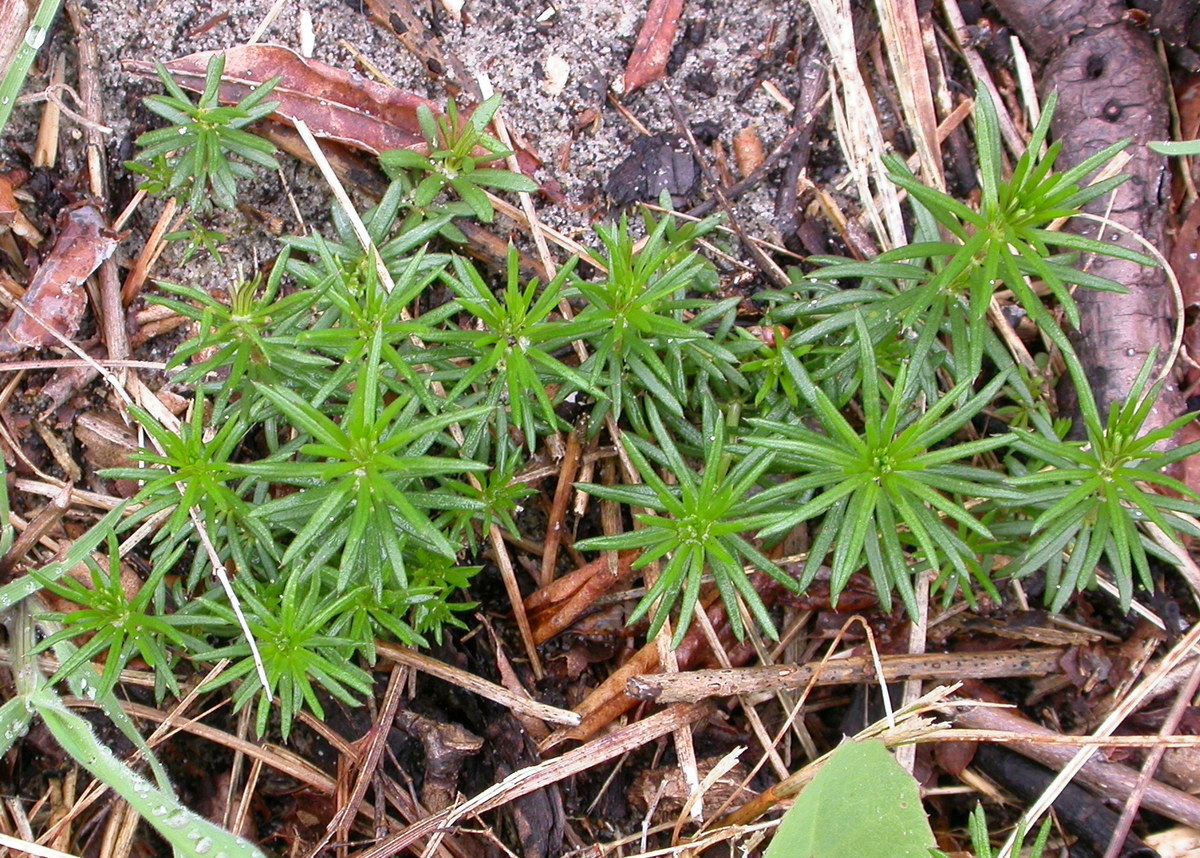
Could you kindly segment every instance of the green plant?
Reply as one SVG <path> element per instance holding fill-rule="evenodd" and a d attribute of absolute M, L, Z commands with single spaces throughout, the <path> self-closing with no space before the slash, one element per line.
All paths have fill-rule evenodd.
<path fill-rule="evenodd" d="M 280 80 L 276 77 L 255 88 L 234 106 L 220 106 L 219 90 L 225 63 L 224 54 L 215 54 L 208 62 L 203 90 L 194 103 L 173 79 L 164 65 L 157 63 L 156 72 L 168 94 L 147 97 L 144 102 L 151 111 L 168 121 L 172 125 L 142 134 L 136 142 L 141 148 L 135 159 L 153 163 L 158 157 L 166 157 L 167 178 L 158 173 L 151 179 L 166 193 L 186 194 L 189 209 L 199 212 L 207 210 L 210 200 L 222 208 L 234 209 L 237 178 L 249 178 L 252 174 L 248 167 L 231 156 L 270 170 L 278 169 L 272 143 L 241 129 L 273 113 L 279 103 L 264 101 Z"/>
<path fill-rule="evenodd" d="M 189 215 L 187 228 L 168 233 L 163 236 L 163 240 L 167 242 L 181 242 L 184 247 L 180 260 L 180 265 L 186 265 L 201 249 L 209 254 L 216 263 L 220 264 L 224 261 L 218 246 L 229 239 L 223 232 L 206 228 L 195 216 Z"/>
<path fill-rule="evenodd" d="M 442 485 L 471 503 L 456 509 L 447 509 L 435 523 L 453 543 L 464 543 L 475 553 L 479 548 L 476 531 L 486 534 L 494 523 L 516 537 L 519 533 L 513 515 L 521 510 L 521 500 L 536 493 L 534 489 L 516 480 L 516 470 L 523 462 L 516 447 L 510 444 L 501 436 L 497 441 L 493 455 L 488 458 L 495 463 L 489 471 L 477 476 L 478 486 L 452 478 L 441 478 Z"/>
<path fill-rule="evenodd" d="M 351 662 L 356 641 L 331 634 L 329 630 L 354 603 L 363 588 L 333 590 L 320 575 L 289 574 L 262 589 L 240 586 L 238 596 L 253 617 L 249 626 L 259 646 L 268 685 L 264 692 L 249 645 L 244 641 L 194 654 L 195 659 L 212 662 L 228 658 L 236 662 L 204 690 L 211 690 L 242 679 L 233 695 L 235 711 L 257 699 L 256 728 L 260 736 L 266 731 L 273 699 L 278 701 L 281 733 L 287 739 L 296 713 L 305 705 L 321 720 L 325 714 L 313 684 L 350 706 L 359 704 L 355 694 L 362 696 L 371 693 L 371 676 Z M 231 610 L 224 604 L 213 599 L 208 611 L 226 620 L 229 636 L 241 633 Z"/>
<path fill-rule="evenodd" d="M 818 771 L 784 815 L 764 854 L 764 858 L 924 858 L 950 858 L 945 853 L 933 847 L 934 836 L 925 813 L 916 781 L 903 769 L 880 739 L 848 739 L 828 754 Z M 975 858 L 994 858 L 983 806 L 977 805 L 969 819 L 969 830 Z M 1050 820 L 1046 820 L 1030 848 L 1030 858 L 1042 858 L 1050 833 Z M 1014 842 L 1024 843 L 1025 832 L 1019 829 Z"/>
<path fill-rule="evenodd" d="M 242 399 L 243 411 L 254 401 L 252 383 L 285 383 L 299 387 L 305 380 L 312 389 L 319 386 L 331 361 L 297 345 L 297 336 L 307 328 L 308 317 L 316 299 L 315 290 L 298 289 L 285 296 L 279 293 L 289 254 L 286 250 L 277 259 L 264 286 L 261 276 L 238 282 L 230 289 L 228 305 L 199 288 L 159 281 L 161 289 L 184 300 L 153 296 L 149 300 L 197 322 L 197 335 L 178 348 L 167 365 L 169 369 L 181 368 L 174 381 L 212 391 L 214 413 L 223 415 L 234 396 Z"/>
<path fill-rule="evenodd" d="M 60 0 L 40 0 L 35 10 L 21 41 L 16 45 L 0 80 L 0 132 L 4 129 L 19 96 L 29 70 L 48 33 L 61 5 Z M 14 12 L 11 21 L 19 20 L 18 14 Z"/>
<path fill-rule="evenodd" d="M 483 568 L 478 566 L 462 566 L 450 558 L 418 550 L 407 568 L 408 586 L 401 588 L 390 588 L 377 593 L 367 586 L 352 591 L 354 596 L 329 626 L 330 633 L 353 641 L 358 651 L 368 663 L 375 664 L 375 638 L 382 633 L 389 633 L 402 643 L 415 647 L 428 647 L 428 636 L 441 643 L 444 627 L 467 628 L 457 613 L 475 608 L 477 603 L 455 601 L 455 594 L 467 588 L 471 579 Z M 336 580 L 336 570 L 327 568 L 327 577 Z"/>
<path fill-rule="evenodd" d="M 153 416 L 131 405 L 130 412 L 146 432 L 156 441 L 162 453 L 142 451 L 135 456 L 145 467 L 111 469 L 103 472 L 103 476 L 142 482 L 142 486 L 136 498 L 140 508 L 126 519 L 124 526 L 128 529 L 160 513 L 166 515 L 155 536 L 154 562 L 157 575 L 173 566 L 196 534 L 192 517 L 193 508 L 212 539 L 241 568 L 271 564 L 279 559 L 269 550 L 273 543 L 268 531 L 250 515 L 251 510 L 243 496 L 238 476 L 230 460 L 248 428 L 245 421 L 231 417 L 213 432 L 209 432 L 205 400 L 193 402 L 191 417 L 175 433 L 160 425 Z M 196 551 L 188 586 L 194 588 L 209 558 L 201 551 Z"/>
<path fill-rule="evenodd" d="M 287 388 L 258 385 L 258 389 L 302 435 L 296 458 L 290 448 L 264 460 L 236 466 L 237 473 L 301 489 L 257 507 L 251 516 L 258 522 L 293 533 L 280 561 L 293 577 L 305 578 L 332 557 L 338 556 L 338 590 L 364 580 L 378 593 L 386 587 L 405 586 L 405 542 L 412 541 L 423 548 L 453 558 L 457 550 L 432 524 L 425 510 L 440 503 L 455 504 L 455 498 L 441 491 L 414 491 L 422 478 L 486 470 L 487 464 L 426 454 L 440 432 L 455 422 L 481 416 L 481 407 L 414 420 L 418 400 L 406 394 L 386 402 L 379 376 L 382 335 L 377 333 L 368 355 L 361 364 L 341 421 L 336 421 Z"/>
<path fill-rule="evenodd" d="M 946 446 L 942 443 L 959 431 L 992 400 L 1006 379 L 1000 374 L 972 397 L 969 381 L 960 382 L 922 412 L 913 405 L 919 400 L 906 367 L 902 367 L 894 385 L 880 383 L 865 321 L 858 319 L 858 354 L 861 370 L 861 429 L 852 425 L 789 352 L 783 352 L 792 382 L 814 412 L 822 432 L 800 424 L 770 420 L 752 420 L 758 432 L 745 440 L 749 445 L 777 452 L 779 465 L 795 476 L 764 492 L 758 502 L 793 499 L 792 509 L 764 514 L 754 521 L 763 537 L 777 536 L 818 515 L 824 515 L 809 552 L 801 584 L 809 585 L 832 550 L 830 589 L 835 600 L 853 573 L 866 564 L 882 605 L 888 606 L 894 588 L 913 617 L 917 608 L 905 544 L 910 542 L 928 566 L 944 574 L 955 572 L 953 583 L 969 584 L 972 578 L 990 589 L 990 580 L 975 564 L 975 552 L 956 534 L 953 524 L 991 540 L 989 531 L 970 511 L 967 502 L 978 498 L 1015 499 L 995 472 L 963 463 L 1010 443 L 1005 434 Z M 919 365 L 923 356 L 916 354 L 911 363 Z"/>
<path fill-rule="evenodd" d="M 1077 389 L 1090 405 L 1081 409 L 1086 442 L 1066 441 L 1042 420 L 1033 428 L 1013 430 L 1013 448 L 1028 455 L 1036 468 L 1008 477 L 1008 484 L 1022 491 L 1021 505 L 1039 512 L 1030 524 L 1018 523 L 1013 529 L 1027 535 L 1028 547 L 1005 571 L 1017 577 L 1045 567 L 1052 610 L 1059 611 L 1073 592 L 1094 584 L 1096 567 L 1103 556 L 1111 566 L 1123 610 L 1129 609 L 1135 577 L 1147 590 L 1152 588 L 1147 553 L 1164 554 L 1142 529 L 1151 524 L 1176 541 L 1180 532 L 1193 536 L 1200 535 L 1195 519 L 1200 513 L 1200 498 L 1191 488 L 1163 473 L 1168 466 L 1200 451 L 1200 441 L 1164 450 L 1165 443 L 1197 416 L 1190 413 L 1148 433 L 1145 429 L 1163 382 L 1147 387 L 1155 356 L 1151 353 L 1138 374 L 1124 403 L 1114 403 L 1104 424 L 1099 423 L 1089 388 Z M 1147 492 L 1144 486 L 1155 486 L 1168 493 Z"/>
<path fill-rule="evenodd" d="M 926 858 L 936 842 L 922 806 L 917 781 L 898 764 L 881 739 L 855 740 L 849 738 L 831 752 L 815 775 L 785 814 L 763 858 Z"/>
<path fill-rule="evenodd" d="M 445 275 L 444 280 L 456 296 L 456 307 L 470 314 L 471 322 L 464 327 L 430 329 L 421 336 L 428 341 L 445 343 L 456 347 L 438 356 L 467 366 L 466 372 L 454 372 L 457 377 L 446 398 L 453 402 L 474 386 L 478 386 L 493 418 L 499 417 L 521 432 L 532 453 L 541 434 L 559 429 L 559 421 L 546 385 L 558 386 L 560 399 L 573 391 L 584 390 L 599 398 L 604 396 L 584 376 L 553 356 L 552 352 L 591 331 L 587 323 L 550 318 L 561 302 L 563 287 L 574 270 L 574 261 L 562 267 L 539 293 L 536 277 L 521 288 L 517 251 L 509 245 L 506 286 L 501 295 L 495 294 L 474 266 L 457 256 L 453 261 L 453 276 Z M 536 420 L 539 416 L 545 428 L 539 433 Z M 470 439 L 465 446 L 469 451 L 477 445 Z"/>
<path fill-rule="evenodd" d="M 988 829 L 986 815 L 981 804 L 977 805 L 969 818 L 968 826 L 975 858 L 993 858 L 996 854 L 991 847 L 991 836 Z M 1051 821 L 1048 817 L 1043 823 L 1033 843 L 1029 848 L 1028 858 L 1042 858 L 1045 852 L 1051 831 Z M 1013 841 L 1019 845 L 1025 841 L 1026 835 L 1024 828 L 1018 828 Z M 933 848 L 930 854 L 936 858 L 951 858 L 946 853 Z"/>
<path fill-rule="evenodd" d="M 1154 142 L 1147 144 L 1150 149 L 1161 154 L 1172 156 L 1183 156 L 1200 155 L 1200 140 L 1190 140 L 1186 141 L 1174 141 Z"/>
<path fill-rule="evenodd" d="M 78 764 L 123 799 L 171 845 L 176 855 L 192 858 L 206 858 L 210 855 L 223 854 L 233 858 L 263 858 L 263 853 L 250 843 L 225 831 L 184 806 L 165 781 L 152 783 L 116 757 L 112 751 L 97 738 L 89 721 L 68 708 L 50 686 L 39 683 L 33 689 L 19 693 L 0 708 L 0 751 L 7 753 L 16 738 L 25 734 L 34 716 L 40 716 L 53 740 Z"/>
<path fill-rule="evenodd" d="M 623 435 L 626 452 L 645 484 L 628 486 L 579 485 L 590 494 L 652 511 L 635 515 L 638 527 L 623 534 L 589 539 L 576 544 L 579 549 L 596 550 L 644 549 L 632 568 L 641 570 L 665 558 L 665 563 L 628 620 L 633 624 L 653 609 L 649 636 L 655 636 L 677 601 L 681 604 L 672 646 L 678 646 L 690 625 L 707 569 L 711 571 L 737 638 L 744 636 L 738 599 L 739 595 L 761 627 L 773 636 L 777 635 L 767 610 L 748 577 L 743 565 L 748 563 L 793 590 L 797 583 L 741 535 L 752 526 L 741 516 L 752 488 L 770 465 L 774 453 L 758 449 L 736 461 L 726 448 L 726 424 L 712 404 L 704 409 L 701 434 L 705 440 L 702 471 L 699 476 L 686 461 L 653 406 L 646 410 L 658 442 L 657 446 L 633 434 Z M 655 465 L 662 466 L 678 483 L 670 485 L 658 473 Z"/>
<path fill-rule="evenodd" d="M 616 226 L 596 226 L 596 232 L 604 246 L 605 254 L 592 254 L 608 273 L 600 283 L 578 282 L 575 287 L 588 304 L 576 319 L 589 333 L 587 340 L 593 352 L 579 371 L 607 395 L 594 405 L 591 430 L 598 431 L 603 416 L 610 411 L 619 420 L 626 409 L 638 410 L 637 391 L 644 391 L 669 412 L 680 418 L 693 390 L 683 372 L 685 352 L 694 353 L 694 371 L 703 366 L 723 377 L 736 377 L 737 356 L 714 342 L 703 326 L 714 316 L 732 312 L 738 299 L 716 302 L 703 298 L 685 297 L 707 265 L 691 248 L 692 243 L 718 223 L 714 218 L 673 231 L 674 238 L 667 238 L 673 219 L 668 215 L 659 220 L 638 248 L 623 215 Z"/>
<path fill-rule="evenodd" d="M 381 154 L 380 161 L 385 171 L 394 179 L 403 171 L 413 171 L 424 175 L 413 191 L 413 205 L 420 208 L 429 206 L 444 189 L 449 188 L 468 206 L 480 221 L 490 224 L 495 211 L 483 188 L 489 188 L 513 192 L 532 192 L 538 189 L 537 184 L 526 176 L 506 170 L 492 169 L 480 166 L 506 157 L 513 153 L 485 131 L 499 107 L 501 99 L 497 93 L 478 105 L 465 120 L 461 117 L 457 103 L 452 99 L 447 104 L 446 114 L 435 116 L 427 105 L 417 107 L 417 118 L 429 149 L 427 156 L 412 150 L 392 150 Z"/>
<path fill-rule="evenodd" d="M 88 630 L 75 626 L 63 629 L 50 613 L 38 612 L 36 591 L 53 584 L 82 562 L 89 562 L 96 588 L 110 590 L 88 555 L 107 537 L 110 551 L 110 578 L 119 576 L 119 556 L 112 530 L 123 510 L 118 507 L 72 544 L 62 557 L 46 566 L 35 567 L 0 589 L 0 598 L 7 634 L 9 664 L 12 672 L 12 695 L 0 708 L 0 754 L 4 755 L 26 734 L 36 717 L 40 717 L 53 741 L 75 762 L 129 803 L 182 857 L 203 858 L 211 854 L 224 854 L 232 858 L 264 858 L 260 850 L 223 830 L 185 807 L 174 792 L 167 774 L 110 689 L 116 673 L 126 657 L 126 645 L 112 645 L 104 674 L 98 676 L 88 657 L 81 657 L 72 639 Z M 89 721 L 66 707 L 52 685 L 63 680 L 76 698 L 92 702 L 136 750 L 153 774 L 153 783 L 118 758 L 97 737 Z M 140 640 L 134 646 L 156 659 L 159 647 L 149 640 L 160 633 L 169 641 L 174 635 L 154 622 L 144 623 L 134 616 L 136 609 L 127 614 L 135 626 L 124 633 Z M 14 529 L 10 522 L 7 483 L 0 478 L 0 553 L 7 555 L 14 545 Z M 36 654 L 43 649 L 52 649 L 61 666 L 53 683 L 45 679 Z M 112 622 L 125 620 L 110 591 L 101 596 Z M 34 647 L 39 627 L 47 637 L 41 647 Z M 87 596 L 68 587 L 71 595 Z M 98 624 L 92 630 L 105 633 Z"/>
<path fill-rule="evenodd" d="M 174 659 L 168 652 L 168 646 L 182 647 L 187 643 L 178 616 L 162 611 L 160 586 L 167 568 L 161 563 L 132 596 L 127 593 L 121 558 L 115 535 L 111 531 L 108 535 L 108 562 L 105 570 L 91 557 L 85 561 L 90 577 L 90 585 L 69 575 L 58 580 L 44 580 L 43 588 L 80 608 L 64 613 L 49 613 L 38 619 L 59 623 L 63 628 L 41 641 L 35 652 L 50 649 L 61 642 L 86 637 L 86 641 L 65 661 L 50 681 L 51 685 L 85 669 L 100 653 L 104 653 L 103 668 L 96 687 L 99 694 L 108 694 L 113 690 L 121 671 L 136 654 L 154 671 L 156 697 L 161 700 L 166 690 L 178 697 L 179 689 L 173 670 Z"/>
<path fill-rule="evenodd" d="M 1127 146 L 1128 140 L 1110 145 L 1062 173 L 1052 172 L 1062 144 L 1055 141 L 1041 155 L 1057 100 L 1052 94 L 1025 150 L 1007 181 L 1003 180 L 999 121 L 987 90 L 980 87 L 976 102 L 977 139 L 982 193 L 978 212 L 941 191 L 920 184 L 898 157 L 885 158 L 890 180 L 911 194 L 917 221 L 917 241 L 861 263 L 830 260 L 806 277 L 816 280 L 863 279 L 861 291 L 837 290 L 810 302 L 786 304 L 787 310 L 805 323 L 796 344 L 815 342 L 842 333 L 847 340 L 859 314 L 865 319 L 874 344 L 883 344 L 899 332 L 919 332 L 929 325 L 949 335 L 956 381 L 976 377 L 987 343 L 995 338 L 987 324 L 987 310 L 997 289 L 1006 287 L 1047 338 L 1062 351 L 1071 352 L 1070 342 L 1029 282 L 1037 278 L 1057 302 L 1069 324 L 1078 327 L 1078 312 L 1070 292 L 1071 286 L 1122 292 L 1121 285 L 1073 267 L 1074 255 L 1056 256 L 1050 248 L 1064 248 L 1069 254 L 1096 253 L 1153 266 L 1152 258 L 1102 241 L 1048 228 L 1055 220 L 1076 215 L 1086 203 L 1103 196 L 1127 178 L 1116 176 L 1081 187 L 1081 182 Z M 777 295 L 775 299 L 786 303 L 789 296 Z"/>

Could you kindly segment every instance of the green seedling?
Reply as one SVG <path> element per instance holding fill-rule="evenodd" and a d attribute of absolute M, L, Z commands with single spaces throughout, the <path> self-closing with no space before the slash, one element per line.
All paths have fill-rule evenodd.
<path fill-rule="evenodd" d="M 1200 441 L 1163 449 L 1179 429 L 1195 420 L 1196 414 L 1187 414 L 1151 432 L 1145 429 L 1163 382 L 1147 386 L 1155 355 L 1149 355 L 1123 404 L 1114 402 L 1104 425 L 1093 416 L 1096 411 L 1089 388 L 1079 388 L 1091 407 L 1082 408 L 1087 442 L 1065 441 L 1043 422 L 1036 428 L 1013 430 L 1014 448 L 1028 456 L 1037 469 L 1010 477 L 1006 482 L 1022 491 L 1022 505 L 1039 513 L 1027 527 L 1018 523 L 1013 529 L 1027 535 L 1027 549 L 1005 570 L 1017 577 L 1045 567 L 1052 610 L 1060 610 L 1074 591 L 1094 585 L 1097 566 L 1102 558 L 1108 562 L 1116 582 L 1122 610 L 1128 610 L 1135 582 L 1152 590 L 1148 553 L 1175 563 L 1143 530 L 1150 524 L 1170 538 L 1200 535 L 1194 519 L 1200 514 L 1200 498 L 1191 488 L 1163 473 L 1168 466 L 1200 451 Z M 1163 491 L 1147 491 L 1151 485 Z"/>
<path fill-rule="evenodd" d="M 419 208 L 429 207 L 443 190 L 449 189 L 463 201 L 481 222 L 490 223 L 494 216 L 494 209 L 485 192 L 485 188 L 511 192 L 535 192 L 538 188 L 536 182 L 519 173 L 482 166 L 503 159 L 513 153 L 485 132 L 500 105 L 500 95 L 494 95 L 477 106 L 468 119 L 462 118 L 455 100 L 449 101 L 445 115 L 435 116 L 427 105 L 417 107 L 417 118 L 429 149 L 428 156 L 412 150 L 394 150 L 382 153 L 380 161 L 385 171 L 395 180 L 402 170 L 423 175 L 413 191 L 413 205 Z"/>
<path fill-rule="evenodd" d="M 149 110 L 170 122 L 171 126 L 142 134 L 135 143 L 142 148 L 135 161 L 153 164 L 157 158 L 165 158 L 165 171 L 157 170 L 150 176 L 151 187 L 160 188 L 163 193 L 186 195 L 188 207 L 195 212 L 205 212 L 210 201 L 225 209 L 234 209 L 237 197 L 237 179 L 251 177 L 252 173 L 245 162 L 270 170 L 278 170 L 274 145 L 242 129 L 270 115 L 280 104 L 265 100 L 280 79 L 274 78 L 255 88 L 234 106 L 220 106 L 219 90 L 225 63 L 224 54 L 216 54 L 208 61 L 203 89 L 196 102 L 192 101 L 161 63 L 156 66 L 157 74 L 168 94 L 151 96 L 144 100 Z"/>
<path fill-rule="evenodd" d="M 658 442 L 657 446 L 633 434 L 625 434 L 626 452 L 646 484 L 624 487 L 580 485 L 587 493 L 650 511 L 636 515 L 638 527 L 624 534 L 585 540 L 576 547 L 592 550 L 644 549 L 633 567 L 640 570 L 662 559 L 662 568 L 629 619 L 632 624 L 653 610 L 649 634 L 651 638 L 662 628 L 676 602 L 680 602 L 679 620 L 671 645 L 678 646 L 691 623 L 705 575 L 711 571 L 737 638 L 744 636 L 739 599 L 743 600 L 758 623 L 774 637 L 776 633 L 768 612 L 743 568 L 748 563 L 793 590 L 797 583 L 742 535 L 753 526 L 743 517 L 748 494 L 772 462 L 773 453 L 760 449 L 735 462 L 725 449 L 727 428 L 713 405 L 705 408 L 702 431 L 705 442 L 703 467 L 699 476 L 688 463 L 653 407 L 646 409 Z M 666 467 L 679 484 L 671 486 L 660 477 L 655 466 Z"/>

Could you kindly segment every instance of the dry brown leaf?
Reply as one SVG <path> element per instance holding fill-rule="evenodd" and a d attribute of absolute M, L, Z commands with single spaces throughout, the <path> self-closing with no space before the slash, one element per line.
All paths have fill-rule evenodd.
<path fill-rule="evenodd" d="M 76 332 L 87 301 L 84 283 L 100 264 L 111 255 L 118 243 L 118 237 L 107 225 L 96 206 L 89 202 L 69 209 L 60 217 L 59 235 L 49 254 L 39 267 L 21 301 L 0 333 L 0 354 L 16 354 L 28 348 L 36 348 L 57 344 L 58 338 L 29 313 L 48 323 L 61 336 L 69 338 Z"/>
<path fill-rule="evenodd" d="M 1193 74 L 1186 77 L 1176 88 L 1176 99 L 1179 115 L 1180 140 L 1191 140 L 1200 137 L 1200 74 Z M 1200 158 L 1191 158 L 1192 177 L 1194 182 L 1200 183 Z"/>
<path fill-rule="evenodd" d="M 11 181 L 6 176 L 0 175 L 0 227 L 11 227 L 20 210 L 14 195 Z"/>
<path fill-rule="evenodd" d="M 219 95 L 221 103 L 237 103 L 256 86 L 276 76 L 282 78 L 269 98 L 281 104 L 273 116 L 293 123 L 301 119 L 317 137 L 336 141 L 376 154 L 393 149 L 425 147 L 415 110 L 423 104 L 436 114 L 442 111 L 435 103 L 394 87 L 368 80 L 358 75 L 303 57 L 284 47 L 256 44 L 230 48 L 225 51 L 225 69 Z M 171 60 L 165 66 L 182 88 L 201 92 L 208 60 L 216 52 L 200 52 Z M 125 62 L 126 70 L 148 75 L 154 74 L 153 65 L 140 61 Z"/>
<path fill-rule="evenodd" d="M 749 125 L 737 132 L 733 139 L 733 154 L 740 176 L 745 178 L 755 171 L 765 160 L 764 148 L 756 125 Z"/>
<path fill-rule="evenodd" d="M 218 96 L 222 103 L 237 103 L 253 88 L 278 74 L 281 79 L 269 98 L 281 104 L 272 117 L 290 125 L 301 119 L 316 136 L 375 154 L 394 149 L 428 150 L 415 111 L 423 104 L 436 115 L 443 113 L 438 103 L 301 56 L 284 47 L 254 44 L 226 49 L 226 66 Z M 207 62 L 214 52 L 200 52 L 176 59 L 164 64 L 181 87 L 196 92 L 202 91 Z M 531 148 L 516 143 L 518 164 L 525 175 L 532 177 L 543 161 Z M 154 75 L 153 65 L 142 61 L 126 61 L 123 68 L 134 73 Z M 551 199 L 562 201 L 556 182 L 543 182 L 542 189 Z M 461 113 L 466 117 L 472 112 L 468 108 Z"/>
<path fill-rule="evenodd" d="M 676 35 L 678 20 L 683 10 L 683 0 L 650 0 L 645 20 L 637 38 L 624 75 L 624 91 L 626 95 L 641 87 L 660 79 L 664 76 L 673 41 Z"/>

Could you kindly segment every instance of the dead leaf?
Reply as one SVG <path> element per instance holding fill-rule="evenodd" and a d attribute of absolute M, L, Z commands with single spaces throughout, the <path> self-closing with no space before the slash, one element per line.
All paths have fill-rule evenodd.
<path fill-rule="evenodd" d="M 1176 99 L 1179 112 L 1180 140 L 1187 140 L 1196 139 L 1200 134 L 1200 75 L 1193 74 L 1187 76 L 1176 88 Z M 1195 181 L 1200 182 L 1200 158 L 1192 158 L 1191 163 L 1192 174 Z"/>
<path fill-rule="evenodd" d="M 1180 283 L 1184 307 L 1200 304 L 1200 203 L 1193 202 L 1177 231 L 1169 261 Z M 1197 357 L 1197 352 L 1192 350 L 1193 359 Z"/>
<path fill-rule="evenodd" d="M 415 113 L 422 104 L 439 116 L 444 110 L 435 102 L 304 57 L 284 47 L 255 44 L 226 49 L 226 65 L 219 92 L 219 101 L 232 105 L 246 96 L 251 89 L 278 75 L 281 79 L 269 98 L 280 103 L 272 118 L 291 125 L 302 119 L 316 137 L 375 154 L 394 149 L 428 150 Z M 202 91 L 208 59 L 215 52 L 200 52 L 169 61 L 165 66 L 181 87 L 196 92 Z M 543 162 L 530 147 L 513 144 L 521 171 L 530 178 Z M 123 66 L 127 71 L 152 76 L 155 68 L 144 61 L 126 61 Z M 555 182 L 546 182 L 541 188 L 551 199 L 562 201 Z M 469 118 L 470 108 L 462 111 L 462 115 Z"/>
<path fill-rule="evenodd" d="M 624 91 L 626 95 L 641 87 L 660 79 L 664 76 L 672 44 L 676 35 L 678 20 L 683 10 L 683 0 L 650 0 L 645 20 L 637 38 L 624 75 Z"/>
<path fill-rule="evenodd" d="M 118 243 L 118 236 L 106 224 L 97 207 L 89 202 L 67 210 L 60 218 L 59 235 L 52 249 L 35 274 L 21 301 L 0 333 L 0 354 L 16 354 L 28 348 L 38 348 L 59 343 L 59 339 L 33 316 L 47 323 L 62 336 L 69 338 L 75 334 L 87 302 L 84 283 L 100 264 L 112 254 Z"/>
<path fill-rule="evenodd" d="M 756 125 L 749 125 L 737 132 L 733 139 L 733 154 L 740 176 L 745 178 L 755 171 L 765 160 L 764 148 Z"/>
<path fill-rule="evenodd" d="M 416 115 L 417 108 L 423 104 L 436 114 L 442 111 L 434 102 L 314 60 L 306 59 L 284 47 L 257 44 L 229 48 L 225 51 L 226 61 L 219 97 L 221 103 L 237 103 L 256 86 L 278 75 L 282 79 L 269 97 L 281 104 L 273 116 L 293 123 L 302 119 L 317 137 L 336 141 L 377 154 L 388 150 L 406 148 L 419 149 L 425 146 Z M 202 92 L 207 62 L 214 52 L 200 52 L 169 61 L 165 66 L 182 88 Z M 140 61 L 125 62 L 126 70 L 147 75 L 154 75 L 153 65 Z"/>
<path fill-rule="evenodd" d="M 5 176 L 0 175 L 0 226 L 11 227 L 20 209 L 13 193 L 12 185 L 9 179 Z"/>

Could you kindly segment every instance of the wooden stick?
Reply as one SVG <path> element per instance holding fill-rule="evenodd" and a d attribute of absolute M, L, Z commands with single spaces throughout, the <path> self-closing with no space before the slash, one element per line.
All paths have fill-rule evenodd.
<path fill-rule="evenodd" d="M 727 669 L 713 669 L 667 674 L 634 676 L 627 683 L 625 692 L 633 698 L 661 703 L 695 702 L 706 698 L 770 692 L 807 685 L 811 682 L 818 685 L 857 684 L 876 680 L 876 672 L 872 659 L 864 656 L 799 665 L 782 665 Z M 1032 649 L 960 654 L 927 653 L 922 655 L 881 655 L 882 670 L 886 681 L 913 679 L 946 680 L 1031 676 L 1040 676 L 1057 670 L 1059 661 L 1066 651 L 1061 648 L 1037 648 Z"/>
<path fill-rule="evenodd" d="M 1059 769 L 1070 762 L 1088 736 L 1068 737 L 1079 742 L 1075 747 L 1038 742 L 1039 738 L 1058 735 L 1026 719 L 1011 710 L 989 706 L 971 706 L 958 709 L 954 718 L 955 728 L 1001 730 L 1027 734 L 1030 741 L 1010 741 L 1006 746 L 1048 767 Z M 1194 828 L 1200 828 L 1200 799 L 1157 781 L 1151 781 L 1142 800 L 1142 807 Z M 1077 774 L 1078 782 L 1117 800 L 1125 800 L 1136 785 L 1139 774 L 1126 766 L 1091 758 Z M 1110 741 L 1119 737 L 1108 737 Z"/>
<path fill-rule="evenodd" d="M 480 678 L 469 672 L 452 666 L 399 645 L 381 641 L 376 641 L 376 652 L 385 658 L 426 673 L 480 695 L 516 712 L 532 716 L 541 720 L 561 725 L 574 726 L 580 724 L 580 714 L 547 705 L 515 693 L 502 686 Z"/>

